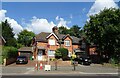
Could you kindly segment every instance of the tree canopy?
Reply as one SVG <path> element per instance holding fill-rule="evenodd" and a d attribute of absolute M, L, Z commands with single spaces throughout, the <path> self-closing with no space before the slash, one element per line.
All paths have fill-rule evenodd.
<path fill-rule="evenodd" d="M 59 33 L 62 34 L 68 34 L 72 36 L 74 36 L 80 38 L 81 34 L 80 36 L 81 32 L 80 28 L 81 29 L 82 28 L 77 25 L 73 25 L 70 29 L 67 29 L 67 28 L 63 26 L 59 27 Z"/>
<path fill-rule="evenodd" d="M 1 22 L 0 26 L 2 26 L 0 28 L 2 28 L 2 35 L 6 41 L 5 45 L 8 46 L 14 46 L 15 48 L 16 44 L 16 38 L 15 40 L 13 30 L 7 20 L 3 21 L 5 22 Z"/>
<path fill-rule="evenodd" d="M 22 31 L 18 34 L 18 43 L 19 43 L 25 46 L 30 46 L 31 44 L 32 38 L 36 35 L 31 31 L 24 30 Z"/>
<path fill-rule="evenodd" d="M 110 58 L 115 57 L 118 59 L 120 52 L 120 46 L 119 48 L 120 44 L 120 9 L 111 8 L 109 9 L 105 9 L 98 14 L 94 15 L 95 16 L 90 16 L 90 18 L 89 22 L 86 23 L 84 27 L 84 30 L 88 40 L 89 40 L 90 43 L 96 43 L 94 44 L 98 45 L 98 49 L 101 55 L 104 54 L 108 55 Z"/>

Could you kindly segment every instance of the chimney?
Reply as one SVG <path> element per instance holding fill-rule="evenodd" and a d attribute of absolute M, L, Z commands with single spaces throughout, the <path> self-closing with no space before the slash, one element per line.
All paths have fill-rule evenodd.
<path fill-rule="evenodd" d="M 53 34 L 54 32 L 57 36 L 58 32 L 58 28 L 59 27 L 55 26 L 52 28 Z"/>

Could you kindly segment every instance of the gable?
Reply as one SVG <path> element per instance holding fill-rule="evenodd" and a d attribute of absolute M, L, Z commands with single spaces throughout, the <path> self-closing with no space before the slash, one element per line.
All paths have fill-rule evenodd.
<path fill-rule="evenodd" d="M 60 39 L 53 33 L 52 33 L 46 37 L 47 39 L 51 37 L 52 36 L 53 36 L 58 40 Z"/>
<path fill-rule="evenodd" d="M 69 36 L 71 35 L 67 35 L 63 37 L 64 40 L 68 39 L 66 40 L 71 40 L 72 42 L 72 38 Z"/>

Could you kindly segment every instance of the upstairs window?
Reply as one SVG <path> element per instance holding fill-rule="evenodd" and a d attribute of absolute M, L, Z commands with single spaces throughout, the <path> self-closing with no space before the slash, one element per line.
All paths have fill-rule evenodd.
<path fill-rule="evenodd" d="M 53 39 L 49 39 L 49 45 L 55 45 L 55 40 Z"/>
<path fill-rule="evenodd" d="M 64 41 L 65 45 L 66 46 L 70 46 L 70 40 L 66 40 Z"/>

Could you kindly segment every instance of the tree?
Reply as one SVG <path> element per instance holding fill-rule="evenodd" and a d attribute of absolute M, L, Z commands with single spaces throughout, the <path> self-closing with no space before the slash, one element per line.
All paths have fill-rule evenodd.
<path fill-rule="evenodd" d="M 72 36 L 74 36 L 80 38 L 82 36 L 80 35 L 82 32 L 82 30 L 79 30 L 82 28 L 77 25 L 73 25 L 70 29 L 67 29 L 67 28 L 63 26 L 59 27 L 59 33 L 62 34 L 66 34 L 64 35 L 68 34 Z"/>
<path fill-rule="evenodd" d="M 60 34 L 66 34 L 64 35 L 68 34 L 68 29 L 66 27 L 62 26 L 58 28 L 60 29 L 58 30 Z"/>
<path fill-rule="evenodd" d="M 80 34 L 81 30 L 80 29 L 82 28 L 77 25 L 73 25 L 70 29 L 69 32 L 70 30 L 69 34 L 72 36 L 74 36 L 80 38 Z"/>
<path fill-rule="evenodd" d="M 31 44 L 32 38 L 36 35 L 31 31 L 24 30 L 22 31 L 18 34 L 18 43 L 19 43 L 25 46 L 30 46 Z"/>
<path fill-rule="evenodd" d="M 60 58 L 60 56 L 63 60 L 67 60 L 68 56 L 68 49 L 64 48 L 58 48 L 55 52 L 55 57 Z"/>
<path fill-rule="evenodd" d="M 3 23 L 2 21 L 2 25 L 0 25 L 2 29 L 2 35 L 6 41 L 5 45 L 8 46 L 14 46 L 15 48 L 16 44 L 16 38 L 15 40 L 13 30 L 7 20 L 6 19 Z"/>
<path fill-rule="evenodd" d="M 89 22 L 86 23 L 84 27 L 84 30 L 88 40 L 89 40 L 90 43 L 96 43 L 94 44 L 98 45 L 99 54 L 102 56 L 103 54 L 109 56 L 109 58 L 114 58 L 119 59 L 120 55 L 119 57 L 120 47 L 117 46 L 120 46 L 120 9 L 111 8 L 109 9 L 105 9 L 98 14 L 94 15 L 95 16 L 90 16 L 90 18 Z"/>

